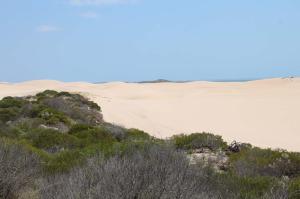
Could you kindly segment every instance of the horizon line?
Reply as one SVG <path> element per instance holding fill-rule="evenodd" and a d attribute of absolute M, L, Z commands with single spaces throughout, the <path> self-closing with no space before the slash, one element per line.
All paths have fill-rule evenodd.
<path fill-rule="evenodd" d="M 275 77 L 255 78 L 235 79 L 213 79 L 209 80 L 205 79 L 193 80 L 175 80 L 163 79 L 161 78 L 152 80 L 132 81 L 124 81 L 120 80 L 104 81 L 94 82 L 81 80 L 79 81 L 67 81 L 52 79 L 36 79 L 20 81 L 10 82 L 4 81 L 0 81 L 0 84 L 16 84 L 28 82 L 33 81 L 53 81 L 71 83 L 78 82 L 82 82 L 94 84 L 101 84 L 114 82 L 133 83 L 143 84 L 152 83 L 180 83 L 199 82 L 203 81 L 208 82 L 218 82 L 222 83 L 222 82 L 226 83 L 234 82 L 238 83 L 239 82 L 246 82 L 263 80 L 274 79 L 287 79 L 300 78 L 300 76 L 285 76 L 283 77 Z"/>

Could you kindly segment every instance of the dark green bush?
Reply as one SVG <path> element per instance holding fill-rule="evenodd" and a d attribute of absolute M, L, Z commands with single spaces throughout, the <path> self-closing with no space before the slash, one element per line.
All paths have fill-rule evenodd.
<path fill-rule="evenodd" d="M 173 141 L 175 145 L 178 149 L 182 149 L 186 150 L 204 148 L 208 148 L 212 150 L 223 149 L 227 148 L 227 144 L 223 140 L 221 136 L 215 135 L 208 133 L 192 133 L 194 134 L 186 135 L 176 135 L 171 138 L 171 141 Z"/>
<path fill-rule="evenodd" d="M 54 96 L 57 97 L 62 97 L 60 96 L 68 97 L 72 97 L 76 95 L 74 94 L 72 94 L 68 92 L 63 91 L 58 93 Z"/>
<path fill-rule="evenodd" d="M 58 93 L 57 91 L 51 90 L 46 90 L 42 92 L 36 94 L 37 99 L 40 100 L 42 99 L 56 96 Z"/>
<path fill-rule="evenodd" d="M 74 124 L 76 125 L 72 125 L 68 133 L 70 134 L 74 134 L 79 133 L 83 131 L 85 131 L 93 129 L 94 127 L 91 126 L 86 124 Z"/>
<path fill-rule="evenodd" d="M 9 108 L 14 107 L 21 108 L 26 102 L 27 101 L 22 98 L 12 97 L 6 97 L 1 100 L 0 101 L 0 108 Z"/>
<path fill-rule="evenodd" d="M 15 120 L 19 114 L 19 109 L 15 107 L 10 107 L 12 108 L 0 108 L 0 121 L 5 122 Z"/>
<path fill-rule="evenodd" d="M 19 116 L 20 116 L 20 111 L 21 107 L 27 103 L 23 98 L 11 97 L 6 97 L 1 100 L 0 101 L 0 121 L 5 122 L 9 121 L 14 120 Z"/>

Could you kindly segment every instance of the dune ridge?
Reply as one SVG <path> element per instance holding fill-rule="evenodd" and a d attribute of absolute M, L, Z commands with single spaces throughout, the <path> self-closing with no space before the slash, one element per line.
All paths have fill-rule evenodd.
<path fill-rule="evenodd" d="M 241 82 L 215 82 L 199 81 L 179 83 L 168 82 L 140 84 L 142 83 L 135 83 L 113 82 L 96 84 L 81 82 L 73 82 L 69 83 L 50 80 L 39 80 L 17 83 L 10 83 L 0 84 L 0 98 L 7 96 L 18 96 L 31 95 L 44 90 L 49 89 L 60 91 L 78 92 L 90 98 L 101 106 L 105 120 L 128 128 L 132 127 L 144 130 L 157 137 L 169 137 L 175 134 L 184 133 L 200 132 L 204 131 L 222 135 L 226 141 L 238 140 L 262 147 L 281 148 L 300 152 L 300 78 L 275 78 L 270 79 Z"/>

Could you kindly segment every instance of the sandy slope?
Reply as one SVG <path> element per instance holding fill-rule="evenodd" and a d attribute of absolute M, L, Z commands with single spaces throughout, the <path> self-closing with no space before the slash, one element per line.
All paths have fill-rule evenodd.
<path fill-rule="evenodd" d="M 244 142 L 248 142 L 261 147 L 283 148 L 295 151 L 300 151 L 300 78 L 272 79 L 239 83 L 194 82 L 184 83 L 157 83 L 141 84 L 117 82 L 100 84 L 93 84 L 81 82 L 67 83 L 45 80 L 11 84 L 0 84 L 0 98 L 6 96 L 21 96 L 35 93 L 47 89 L 61 90 L 79 92 L 85 95 L 100 104 L 106 121 L 122 125 L 126 127 L 133 127 L 142 129 L 157 137 L 168 137 L 174 134 L 183 133 L 206 131 L 221 135 L 228 141 L 236 140 Z"/>

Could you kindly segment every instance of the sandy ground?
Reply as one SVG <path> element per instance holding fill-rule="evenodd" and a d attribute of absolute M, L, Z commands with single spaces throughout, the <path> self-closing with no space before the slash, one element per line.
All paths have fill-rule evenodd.
<path fill-rule="evenodd" d="M 279 78 L 246 82 L 200 82 L 178 83 L 149 83 L 145 84 L 116 82 L 99 84 L 94 84 L 82 82 L 67 83 L 46 80 L 25 82 L 16 84 L 0 83 L 0 98 L 7 96 L 20 96 L 29 95 L 47 89 L 76 92 L 83 94 L 98 103 L 102 108 L 105 120 L 126 127 L 132 127 L 144 130 L 154 136 L 163 138 L 182 133 L 200 132 L 204 131 L 222 135 L 225 140 L 229 142 L 233 140 L 250 143 L 256 146 L 287 149 L 293 151 L 300 151 L 300 78 L 289 78 L 283 79 Z"/>

